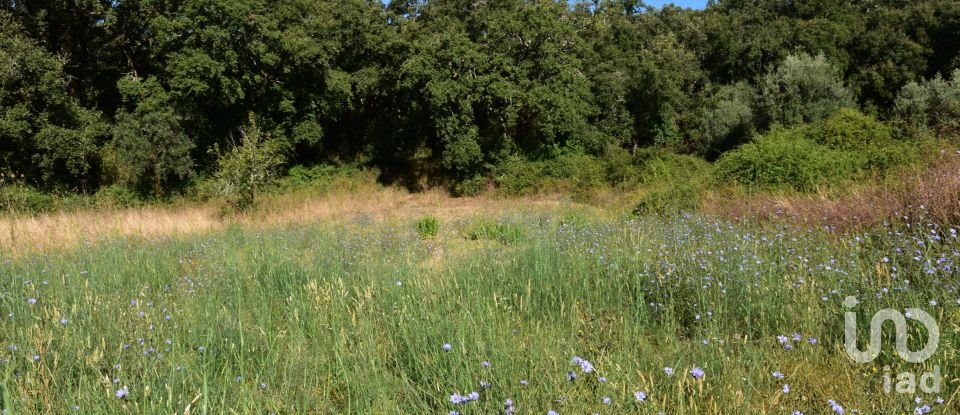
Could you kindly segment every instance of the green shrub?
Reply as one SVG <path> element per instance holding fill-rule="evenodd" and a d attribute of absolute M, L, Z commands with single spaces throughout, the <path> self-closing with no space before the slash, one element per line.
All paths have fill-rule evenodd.
<path fill-rule="evenodd" d="M 138 206 L 142 204 L 142 201 L 137 193 L 122 185 L 113 185 L 111 186 L 103 187 L 96 192 L 94 196 L 95 205 L 98 207 L 115 208 L 125 208 Z"/>
<path fill-rule="evenodd" d="M 456 196 L 476 196 L 482 193 L 487 188 L 488 182 L 487 177 L 480 175 L 476 175 L 458 182 L 453 187 L 453 194 Z"/>
<path fill-rule="evenodd" d="M 702 158 L 690 155 L 685 155 L 657 150 L 639 152 L 637 159 L 641 166 L 638 173 L 640 182 L 647 185 L 683 183 L 702 183 L 712 174 L 713 168 L 711 164 Z"/>
<path fill-rule="evenodd" d="M 634 210 L 634 214 L 669 214 L 698 211 L 701 207 L 701 201 L 699 192 L 699 188 L 694 184 L 680 182 L 675 185 L 666 185 L 655 188 L 647 192 L 641 199 Z"/>
<path fill-rule="evenodd" d="M 416 227 L 417 233 L 421 239 L 432 239 L 437 236 L 439 229 L 439 222 L 437 218 L 433 216 L 427 216 L 420 219 L 416 222 Z"/>
<path fill-rule="evenodd" d="M 639 170 L 634 163 L 634 159 L 630 152 L 622 148 L 615 146 L 610 146 L 606 148 L 602 161 L 604 166 L 606 181 L 611 185 L 617 187 L 633 186 L 639 179 Z"/>
<path fill-rule="evenodd" d="M 242 143 L 219 157 L 216 176 L 218 185 L 218 193 L 225 198 L 230 208 L 236 211 L 246 210 L 254 206 L 256 195 L 274 178 L 277 168 L 284 163 L 282 148 L 276 140 L 270 140 L 262 136 L 251 115 L 251 124 L 249 128 L 242 132 Z"/>
<path fill-rule="evenodd" d="M 843 108 L 820 124 L 807 130 L 812 139 L 819 143 L 836 150 L 863 150 L 879 146 L 888 145 L 892 139 L 892 129 L 872 116 L 866 115 L 854 109 Z"/>
<path fill-rule="evenodd" d="M 463 234 L 465 239 L 472 240 L 494 240 L 502 243 L 509 244 L 515 243 L 523 240 L 524 234 L 523 228 L 519 225 L 501 221 L 479 220 L 468 225 Z"/>
<path fill-rule="evenodd" d="M 932 79 L 920 82 L 910 82 L 901 89 L 895 102 L 894 111 L 897 123 L 903 135 L 914 138 L 935 135 L 951 137 L 960 136 L 960 69 L 956 69 L 952 73 L 949 80 L 938 75 Z"/>
<path fill-rule="evenodd" d="M 9 185 L 0 188 L 0 212 L 19 213 L 39 213 L 53 211 L 56 207 L 56 200 L 54 196 L 43 193 L 31 187 L 20 185 Z"/>
<path fill-rule="evenodd" d="M 824 184 L 856 177 L 868 163 L 866 157 L 858 153 L 835 150 L 806 138 L 807 127 L 784 130 L 775 130 L 752 143 L 746 144 L 733 151 L 724 154 L 716 164 L 718 178 L 732 180 L 745 185 L 772 188 L 786 188 L 804 191 L 811 191 Z"/>
<path fill-rule="evenodd" d="M 776 125 L 793 126 L 823 120 L 841 108 L 854 106 L 853 95 L 844 85 L 841 72 L 829 63 L 823 55 L 812 56 L 804 54 L 788 56 L 776 69 L 765 75 L 761 81 L 760 107 L 763 119 L 768 126 Z"/>
<path fill-rule="evenodd" d="M 756 91 L 751 85 L 742 82 L 734 85 L 721 86 L 708 100 L 705 106 L 697 113 L 694 132 L 699 153 L 712 159 L 724 152 L 750 139 L 755 130 L 756 118 L 754 110 L 756 99 Z"/>
<path fill-rule="evenodd" d="M 509 158 L 496 167 L 495 172 L 495 181 L 502 193 L 519 196 L 533 194 L 541 190 L 544 185 L 544 172 L 543 163 L 530 161 L 515 156 Z"/>

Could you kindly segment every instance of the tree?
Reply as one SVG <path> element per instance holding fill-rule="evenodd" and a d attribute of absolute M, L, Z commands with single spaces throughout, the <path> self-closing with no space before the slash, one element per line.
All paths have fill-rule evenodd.
<path fill-rule="evenodd" d="M 24 36 L 22 30 L 6 12 L 0 12 L 0 163 L 1 173 L 24 175 L 29 183 L 49 187 L 65 186 L 74 190 L 89 190 L 97 184 L 94 178 L 98 160 L 97 147 L 106 135 L 106 129 L 97 112 L 85 109 L 69 94 L 67 80 L 63 72 L 64 61 L 48 53 Z"/>
<path fill-rule="evenodd" d="M 284 164 L 283 150 L 279 142 L 264 136 L 257 126 L 255 118 L 251 113 L 249 126 L 240 129 L 241 142 L 227 153 L 219 156 L 216 176 L 219 194 L 224 197 L 231 208 L 237 211 L 247 210 L 255 206 L 257 194 L 275 177 L 278 168 Z"/>
<path fill-rule="evenodd" d="M 776 125 L 791 126 L 818 121 L 826 118 L 840 108 L 854 106 L 852 94 L 844 85 L 839 73 L 822 55 L 813 56 L 803 54 L 790 56 L 774 70 L 769 72 L 762 80 L 760 102 L 763 121 L 766 126 Z"/>
<path fill-rule="evenodd" d="M 108 147 L 107 153 L 112 157 L 105 157 L 112 161 L 117 181 L 131 188 L 142 190 L 148 189 L 157 197 L 165 195 L 168 191 L 172 182 L 189 178 L 194 174 L 194 163 L 190 153 L 195 145 L 180 125 L 180 118 L 171 107 L 169 95 L 155 78 L 144 80 L 131 76 L 121 80 L 119 88 L 131 109 L 123 109 L 116 115 L 116 122 L 113 128 L 113 140 Z"/>

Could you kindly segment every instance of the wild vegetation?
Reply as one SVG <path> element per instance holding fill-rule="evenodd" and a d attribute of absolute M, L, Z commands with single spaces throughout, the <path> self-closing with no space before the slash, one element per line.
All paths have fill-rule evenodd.
<path fill-rule="evenodd" d="M 226 185 L 225 178 L 246 174 L 237 146 L 261 145 L 276 177 L 306 170 L 374 171 L 380 182 L 418 190 L 441 186 L 456 195 L 474 195 L 497 187 L 502 193 L 519 194 L 562 188 L 586 198 L 585 190 L 601 184 L 615 188 L 635 187 L 646 162 L 675 154 L 723 161 L 717 180 L 757 189 L 784 188 L 805 191 L 887 172 L 893 166 L 917 162 L 919 148 L 932 138 L 955 144 L 960 107 L 960 8 L 954 0 L 888 1 L 713 1 L 703 10 L 649 7 L 637 0 L 554 1 L 550 0 L 319 0 L 163 0 L 6 1 L 0 4 L 0 193 L 0 203 L 26 198 L 22 209 L 39 210 L 105 201 L 118 204 L 224 196 L 236 208 L 252 205 L 250 190 L 261 185 Z M 791 155 L 791 161 L 774 171 L 761 154 Z M 257 140 L 243 138 L 256 129 Z"/>
<path fill-rule="evenodd" d="M 958 350 L 960 316 L 960 3 L 953 1 L 715 0 L 703 10 L 648 7 L 639 0 L 554 1 L 550 0 L 40 0 L 0 2 L 0 413 L 84 413 L 609 414 L 950 414 L 960 412 Z M 905 316 L 904 335 L 882 328 L 880 355 L 865 365 L 850 360 L 844 319 L 855 315 L 859 350 L 871 343 L 868 322 L 881 308 Z M 922 311 L 931 315 L 941 334 L 932 357 L 914 365 L 893 346 L 919 350 L 934 332 L 913 318 Z"/>

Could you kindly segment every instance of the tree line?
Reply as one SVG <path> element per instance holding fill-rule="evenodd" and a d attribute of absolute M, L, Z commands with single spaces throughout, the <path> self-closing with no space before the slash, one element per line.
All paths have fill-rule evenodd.
<path fill-rule="evenodd" d="M 256 127 L 259 142 L 274 150 L 270 166 L 335 164 L 375 167 L 384 182 L 444 185 L 461 194 L 474 191 L 508 160 L 547 160 L 569 152 L 598 156 L 654 148 L 715 159 L 769 130 L 823 121 L 842 108 L 854 108 L 882 120 L 900 120 L 901 130 L 919 135 L 957 127 L 944 120 L 960 113 L 960 77 L 950 77 L 960 66 L 960 2 L 949 0 L 711 0 L 705 10 L 649 7 L 639 0 L 593 0 L 571 4 L 562 0 L 346 0 L 8 0 L 0 3 L 0 173 L 10 181 L 49 191 L 90 193 L 107 186 L 119 186 L 150 196 L 167 196 L 224 167 L 223 155 L 243 145 L 250 129 Z"/>

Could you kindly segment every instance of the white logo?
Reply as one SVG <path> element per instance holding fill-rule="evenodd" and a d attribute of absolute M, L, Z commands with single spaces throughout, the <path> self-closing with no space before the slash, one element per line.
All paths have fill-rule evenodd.
<path fill-rule="evenodd" d="M 920 309 L 912 308 L 906 308 L 906 315 L 894 309 L 882 309 L 873 316 L 870 323 L 870 336 L 867 351 L 861 351 L 857 346 L 857 320 L 855 311 L 847 311 L 845 315 L 845 349 L 850 358 L 859 363 L 869 363 L 876 359 L 881 351 L 881 341 L 882 327 L 885 321 L 892 321 L 895 327 L 896 339 L 895 347 L 898 354 L 902 359 L 910 363 L 922 363 L 931 357 L 938 349 L 940 332 L 937 323 L 932 316 Z M 918 351 L 910 351 L 907 344 L 908 337 L 907 317 L 921 322 L 927 328 L 928 338 L 924 347 Z M 856 307 L 859 303 L 856 297 L 850 296 L 844 300 L 845 307 L 850 310 Z"/>

